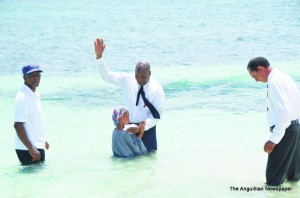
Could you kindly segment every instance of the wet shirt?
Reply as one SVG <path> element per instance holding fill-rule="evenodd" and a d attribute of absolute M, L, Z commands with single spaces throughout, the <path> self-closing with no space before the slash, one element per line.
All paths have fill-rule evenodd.
<path fill-rule="evenodd" d="M 113 155 L 117 157 L 133 157 L 135 156 L 147 154 L 148 152 L 141 139 L 139 139 L 135 134 L 127 133 L 129 132 L 123 130 L 121 131 L 117 129 L 114 129 L 112 136 L 112 147 Z"/>

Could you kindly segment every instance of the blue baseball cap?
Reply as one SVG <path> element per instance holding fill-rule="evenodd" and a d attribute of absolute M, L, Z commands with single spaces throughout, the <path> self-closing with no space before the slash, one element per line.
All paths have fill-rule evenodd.
<path fill-rule="evenodd" d="M 26 65 L 25 67 L 24 65 L 22 69 L 23 75 L 26 75 L 30 73 L 38 71 L 38 72 L 42 72 L 42 71 L 39 67 L 39 65 Z"/>

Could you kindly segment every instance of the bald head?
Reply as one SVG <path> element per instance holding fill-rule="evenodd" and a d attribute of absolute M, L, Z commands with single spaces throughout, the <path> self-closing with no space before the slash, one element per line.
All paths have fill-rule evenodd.
<path fill-rule="evenodd" d="M 139 61 L 136 66 L 135 71 L 136 72 L 140 72 L 138 71 L 145 70 L 150 71 L 150 64 L 146 61 Z"/>
<path fill-rule="evenodd" d="M 151 73 L 150 68 L 150 64 L 146 61 L 141 61 L 137 63 L 135 70 L 135 77 L 139 85 L 142 85 L 140 86 L 147 84 L 149 82 Z"/>

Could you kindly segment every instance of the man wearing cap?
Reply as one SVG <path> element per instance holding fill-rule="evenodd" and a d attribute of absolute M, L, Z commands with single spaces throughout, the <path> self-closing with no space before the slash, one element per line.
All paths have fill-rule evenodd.
<path fill-rule="evenodd" d="M 17 155 L 22 165 L 28 165 L 37 163 L 45 161 L 45 148 L 49 150 L 49 145 L 45 138 L 45 133 L 44 124 L 41 105 L 40 94 L 35 90 L 39 85 L 42 71 L 38 65 L 27 65 L 22 68 L 24 83 L 16 97 L 15 102 L 14 127 L 16 131 L 15 143 L 15 147 Z"/>
<path fill-rule="evenodd" d="M 299 123 L 300 109 L 300 97 L 297 86 L 292 78 L 278 69 L 271 67 L 267 59 L 263 57 L 257 57 L 250 60 L 247 67 L 250 76 L 258 82 L 262 82 L 267 83 L 267 116 L 271 134 L 269 139 L 264 145 L 264 151 L 268 154 L 268 158 L 266 172 L 266 184 L 273 186 L 281 185 L 286 179 L 292 181 L 298 181 L 300 178 L 300 127 Z"/>
<path fill-rule="evenodd" d="M 148 151 L 149 152 L 157 150 L 156 126 L 162 116 L 165 98 L 165 95 L 162 87 L 156 80 L 151 77 L 150 64 L 145 61 L 141 61 L 137 63 L 135 70 L 135 75 L 132 75 L 121 73 L 110 72 L 108 69 L 106 64 L 103 60 L 102 55 L 105 48 L 105 45 L 102 39 L 97 38 L 94 43 L 96 58 L 99 62 L 99 68 L 102 78 L 106 81 L 114 84 L 119 86 L 123 89 L 124 97 L 124 101 L 129 111 L 130 118 L 131 122 L 135 124 L 146 123 L 145 130 L 142 140 Z"/>

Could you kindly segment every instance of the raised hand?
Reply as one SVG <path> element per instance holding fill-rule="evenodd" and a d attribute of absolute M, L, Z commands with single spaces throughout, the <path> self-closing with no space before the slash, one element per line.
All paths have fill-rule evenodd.
<path fill-rule="evenodd" d="M 106 46 L 104 43 L 103 39 L 99 38 L 97 38 L 94 42 L 95 51 L 96 57 L 96 59 L 98 59 L 102 58 L 102 55 L 104 50 Z"/>

